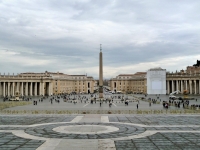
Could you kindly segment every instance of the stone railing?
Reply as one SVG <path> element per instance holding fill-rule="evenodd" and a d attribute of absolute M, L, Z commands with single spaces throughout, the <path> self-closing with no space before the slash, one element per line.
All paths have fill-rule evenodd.
<path fill-rule="evenodd" d="M 195 74 L 166 74 L 167 79 L 169 77 L 199 77 L 200 76 L 199 72 L 197 75 L 197 73 Z"/>
<path fill-rule="evenodd" d="M 138 114 L 142 115 L 155 114 L 159 115 L 168 114 L 199 114 L 200 112 L 200 110 L 191 110 L 193 109 L 187 110 L 169 110 L 165 109 L 167 110 L 1 110 L 0 113 L 3 114 Z"/>
<path fill-rule="evenodd" d="M 52 79 L 52 77 L 48 76 L 26 76 L 12 75 L 0 75 L 0 78 L 4 79 L 5 78 L 19 79 Z"/>

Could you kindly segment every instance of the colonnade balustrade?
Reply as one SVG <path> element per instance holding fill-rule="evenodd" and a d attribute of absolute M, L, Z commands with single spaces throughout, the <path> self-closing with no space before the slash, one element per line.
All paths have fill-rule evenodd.
<path fill-rule="evenodd" d="M 15 96 L 16 92 L 20 92 L 18 93 L 22 96 L 31 96 L 52 95 L 53 87 L 51 82 L 23 82 L 13 81 L 15 82 L 0 81 L 0 96 L 6 96 L 10 97 L 11 96 Z"/>
<path fill-rule="evenodd" d="M 167 87 L 166 90 L 167 88 L 167 94 L 169 94 L 175 91 L 185 92 L 183 91 L 185 91 L 190 94 L 200 94 L 200 80 L 194 79 L 189 79 L 177 80 L 171 79 L 173 80 L 169 80 L 165 81 L 168 83 L 166 83 Z"/>

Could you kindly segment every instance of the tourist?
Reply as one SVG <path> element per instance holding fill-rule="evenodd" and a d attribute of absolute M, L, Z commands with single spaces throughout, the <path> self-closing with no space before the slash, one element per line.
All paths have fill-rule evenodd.
<path fill-rule="evenodd" d="M 137 110 L 138 108 L 138 103 L 137 105 Z"/>

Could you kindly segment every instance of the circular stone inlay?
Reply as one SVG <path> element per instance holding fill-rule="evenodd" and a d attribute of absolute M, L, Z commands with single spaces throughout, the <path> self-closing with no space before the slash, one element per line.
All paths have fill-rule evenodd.
<path fill-rule="evenodd" d="M 72 125 L 68 126 L 60 126 L 52 129 L 54 130 L 54 131 L 62 133 L 73 134 L 98 134 L 105 133 L 114 132 L 119 130 L 119 128 L 112 126 L 95 125 L 94 125 Z"/>

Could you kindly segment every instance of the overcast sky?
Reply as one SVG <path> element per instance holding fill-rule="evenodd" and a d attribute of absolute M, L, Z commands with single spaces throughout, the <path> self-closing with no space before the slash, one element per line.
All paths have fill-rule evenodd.
<path fill-rule="evenodd" d="M 195 64 L 197 59 L 200 59 L 200 0 L 16 0 L 0 0 L 0 71 L 1 73 L 41 72 L 47 71 L 56 72 L 62 72 L 68 74 L 86 74 L 98 78 L 99 52 L 99 45 L 102 44 L 103 53 L 104 77 L 108 79 L 124 73 L 134 73 L 140 71 L 146 71 L 153 67 L 161 67 L 169 72 L 184 69 L 188 66 Z"/>

